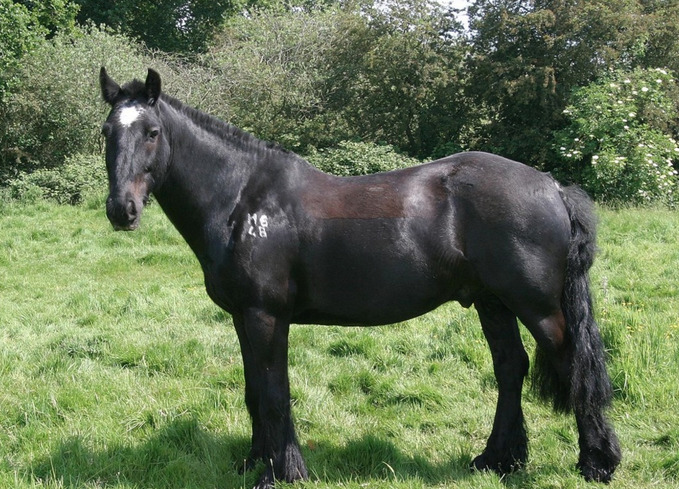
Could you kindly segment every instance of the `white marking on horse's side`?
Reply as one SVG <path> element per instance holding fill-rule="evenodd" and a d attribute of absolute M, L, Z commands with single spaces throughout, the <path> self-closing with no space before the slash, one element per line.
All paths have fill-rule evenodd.
<path fill-rule="evenodd" d="M 257 213 L 251 214 L 248 213 L 248 221 L 249 225 L 248 234 L 253 237 L 268 238 L 267 230 L 269 223 L 269 218 L 263 214 L 258 217 Z"/>
<path fill-rule="evenodd" d="M 122 126 L 128 127 L 134 122 L 138 119 L 143 112 L 143 109 L 137 105 L 130 105 L 122 108 L 119 114 L 119 121 Z"/>

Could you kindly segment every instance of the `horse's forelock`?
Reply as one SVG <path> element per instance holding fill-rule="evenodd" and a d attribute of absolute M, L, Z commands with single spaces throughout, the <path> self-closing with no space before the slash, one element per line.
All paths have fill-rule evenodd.
<path fill-rule="evenodd" d="M 136 101 L 139 102 L 146 102 L 148 97 L 146 90 L 145 84 L 137 79 L 135 79 L 121 86 L 118 104 L 126 105 Z"/>

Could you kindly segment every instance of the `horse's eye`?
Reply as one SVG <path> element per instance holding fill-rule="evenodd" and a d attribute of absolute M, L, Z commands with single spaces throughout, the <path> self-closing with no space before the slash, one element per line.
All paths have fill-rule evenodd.
<path fill-rule="evenodd" d="M 148 131 L 148 139 L 152 141 L 156 139 L 159 134 L 160 130 L 157 128 L 153 128 Z"/>

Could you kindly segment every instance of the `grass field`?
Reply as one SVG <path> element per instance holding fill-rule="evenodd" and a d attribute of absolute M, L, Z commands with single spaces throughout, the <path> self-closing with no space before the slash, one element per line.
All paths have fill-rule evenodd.
<path fill-rule="evenodd" d="M 235 467 L 246 457 L 249 445 L 249 423 L 243 399 L 244 384 L 239 351 L 230 317 L 213 305 L 205 295 L 198 263 L 156 205 L 148 208 L 137 233 L 114 233 L 106 221 L 101 200 L 74 208 L 42 203 L 0 203 L 0 488 L 250 488 L 258 474 L 239 475 Z M 421 318 L 389 327 L 371 329 L 295 326 L 291 331 L 290 373 L 298 433 L 311 475 L 310 481 L 296 487 L 331 488 L 562 488 L 591 487 L 576 473 L 577 434 L 572 416 L 556 415 L 525 388 L 524 405 L 530 440 L 530 461 L 524 470 L 503 479 L 493 474 L 468 472 L 469 461 L 481 451 L 491 428 L 496 392 L 490 356 L 474 311 L 451 303 Z M 656 209 L 605 210 L 600 210 L 600 252 L 592 277 L 600 323 L 610 355 L 609 366 L 617 394 L 610 414 L 620 437 L 625 457 L 610 488 L 677 488 L 679 479 L 679 212 Z M 526 349 L 533 350 L 533 341 L 525 334 Z"/>

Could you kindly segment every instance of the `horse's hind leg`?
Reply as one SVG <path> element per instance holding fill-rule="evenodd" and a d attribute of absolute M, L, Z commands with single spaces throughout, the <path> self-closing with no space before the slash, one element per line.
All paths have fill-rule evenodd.
<path fill-rule="evenodd" d="M 481 470 L 493 470 L 500 473 L 508 473 L 522 466 L 526 460 L 528 455 L 527 438 L 521 406 L 521 397 L 523 381 L 528 369 L 529 362 L 520 337 L 516 317 L 496 296 L 486 296 L 474 303 L 479 315 L 480 321 L 492 355 L 494 371 L 498 384 L 498 399 L 492 431 L 484 452 L 473 460 L 472 467 Z"/>
<path fill-rule="evenodd" d="M 609 482 L 621 458 L 619 443 L 613 429 L 605 417 L 604 411 L 610 401 L 611 389 L 604 362 L 604 350 L 597 328 L 590 315 L 577 327 L 572 327 L 567 331 L 567 319 L 559 312 L 535 322 L 528 317 L 522 320 L 532 332 L 538 344 L 534 367 L 534 385 L 543 397 L 551 397 L 557 411 L 574 411 L 579 434 L 580 453 L 578 467 L 586 480 Z"/>

